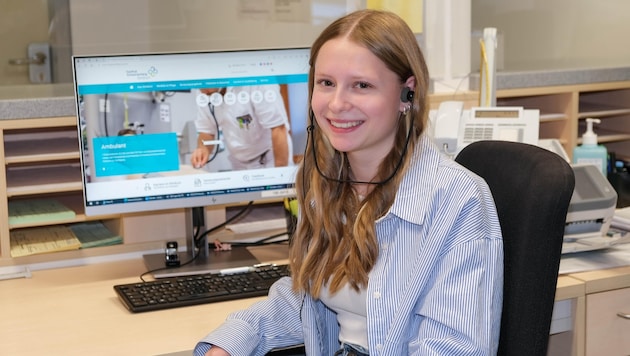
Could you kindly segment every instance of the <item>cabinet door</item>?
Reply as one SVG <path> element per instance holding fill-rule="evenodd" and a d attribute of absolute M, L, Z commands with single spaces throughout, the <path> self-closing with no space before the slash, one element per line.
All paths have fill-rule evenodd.
<path fill-rule="evenodd" d="M 590 294 L 587 296 L 586 309 L 586 355 L 598 356 L 605 355 L 630 355 L 630 321 L 627 317 L 630 313 L 630 288 L 625 288 L 606 292 Z M 626 314 L 625 318 L 617 314 Z"/>

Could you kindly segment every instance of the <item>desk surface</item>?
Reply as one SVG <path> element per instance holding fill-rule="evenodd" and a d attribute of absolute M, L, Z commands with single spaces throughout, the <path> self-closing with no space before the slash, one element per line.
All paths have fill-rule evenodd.
<path fill-rule="evenodd" d="M 261 298 L 255 298 L 135 314 L 129 313 L 118 299 L 112 287 L 117 284 L 138 282 L 140 274 L 146 271 L 142 259 L 129 260 L 33 272 L 32 278 L 0 281 L 0 355 L 46 355 L 53 354 L 76 355 L 160 355 L 174 353 L 187 354 L 200 338 L 223 322 L 230 312 L 245 308 Z M 556 300 L 583 297 L 585 292 L 584 281 L 567 276 L 559 276 L 557 287 Z M 282 262 L 286 260 L 286 249 L 275 246 L 251 248 L 259 261 Z"/>
<path fill-rule="evenodd" d="M 261 298 L 255 298 L 135 314 L 129 313 L 118 299 L 112 287 L 117 284 L 138 282 L 140 274 L 146 271 L 141 259 L 33 272 L 32 278 L 0 281 L 0 355 L 157 355 L 188 350 L 192 349 L 198 340 L 221 323 L 231 311 L 244 308 Z M 282 261 L 286 256 L 286 249 L 275 245 L 273 248 L 251 248 L 253 252 L 260 261 Z"/>

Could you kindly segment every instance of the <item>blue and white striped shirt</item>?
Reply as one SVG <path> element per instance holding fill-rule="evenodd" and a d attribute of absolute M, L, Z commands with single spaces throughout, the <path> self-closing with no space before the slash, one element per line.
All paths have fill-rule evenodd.
<path fill-rule="evenodd" d="M 370 355 L 495 355 L 497 350 L 502 302 L 503 270 L 503 255 L 501 231 L 491 193 L 483 180 L 440 153 L 429 138 L 423 137 L 413 157 L 413 163 L 400 185 L 395 201 L 388 213 L 376 222 L 377 239 L 380 246 L 379 257 L 369 276 L 367 291 L 367 324 Z M 202 355 L 210 344 L 219 345 L 233 355 L 263 355 L 272 348 L 304 343 L 308 355 L 331 356 L 339 347 L 337 322 L 334 313 L 320 301 L 291 291 L 291 279 L 284 278 L 274 284 L 267 298 L 242 311 L 231 314 L 223 325 L 203 338 L 195 350 L 195 355 Z"/>

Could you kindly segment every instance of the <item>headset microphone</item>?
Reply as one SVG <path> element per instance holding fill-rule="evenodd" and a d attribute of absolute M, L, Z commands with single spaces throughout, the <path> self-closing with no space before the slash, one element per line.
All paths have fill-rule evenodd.
<path fill-rule="evenodd" d="M 412 90 L 408 87 L 404 87 L 401 92 L 401 97 L 400 97 L 402 102 L 409 102 L 413 100 L 414 94 L 415 94 L 413 90 Z"/>

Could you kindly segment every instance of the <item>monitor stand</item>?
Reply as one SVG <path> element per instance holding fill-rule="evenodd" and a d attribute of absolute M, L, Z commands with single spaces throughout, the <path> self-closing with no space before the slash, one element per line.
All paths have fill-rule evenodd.
<path fill-rule="evenodd" d="M 218 251 L 210 250 L 206 235 L 204 237 L 199 250 L 195 249 L 193 240 L 195 225 L 198 225 L 199 231 L 205 231 L 204 214 L 204 208 L 201 207 L 185 209 L 187 244 L 187 251 L 177 253 L 182 266 L 176 267 L 166 267 L 165 258 L 165 253 L 157 254 L 149 254 L 143 256 L 146 267 L 150 271 L 154 278 L 161 278 L 201 274 L 208 273 L 218 273 L 223 269 L 252 266 L 261 262 L 245 247 L 234 247 L 228 251 Z M 194 262 L 188 263 L 187 262 L 194 258 Z"/>

